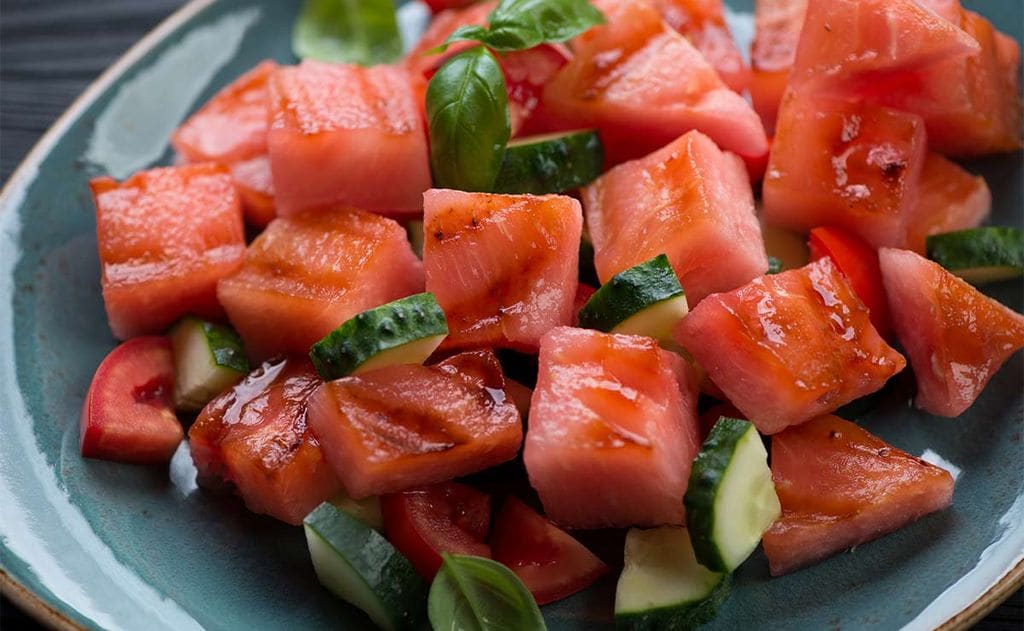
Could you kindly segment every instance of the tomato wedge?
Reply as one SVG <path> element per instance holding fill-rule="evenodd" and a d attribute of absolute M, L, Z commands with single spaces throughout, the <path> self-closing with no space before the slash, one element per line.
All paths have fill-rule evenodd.
<path fill-rule="evenodd" d="M 853 290 L 869 310 L 872 324 L 882 337 L 888 337 L 891 331 L 891 326 L 887 301 L 881 276 L 877 251 L 858 236 L 838 228 L 825 226 L 811 229 L 809 243 L 811 261 L 828 256 L 839 270 L 849 281 Z"/>
<path fill-rule="evenodd" d="M 490 496 L 466 485 L 453 482 L 447 482 L 382 496 L 381 509 L 387 538 L 413 565 L 419 574 L 427 581 L 431 581 L 442 563 L 440 552 L 446 552 L 491 557 L 490 547 L 485 543 L 490 525 Z"/>
<path fill-rule="evenodd" d="M 173 409 L 174 363 L 169 339 L 161 336 L 135 337 L 116 347 L 102 362 L 95 373 L 82 408 L 80 445 L 81 456 L 137 464 L 158 464 L 168 462 L 185 435 Z"/>
<path fill-rule="evenodd" d="M 514 497 L 508 497 L 499 512 L 491 539 L 491 548 L 495 559 L 510 568 L 523 582 L 532 593 L 539 606 L 563 599 L 586 588 L 607 572 L 609 568 L 597 557 L 578 541 Z"/>

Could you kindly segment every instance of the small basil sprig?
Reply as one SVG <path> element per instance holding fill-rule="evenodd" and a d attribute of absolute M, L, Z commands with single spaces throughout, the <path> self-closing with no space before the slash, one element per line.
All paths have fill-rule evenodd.
<path fill-rule="evenodd" d="M 306 0 L 293 30 L 292 45 L 294 53 L 301 58 L 311 58 L 324 61 L 367 65 L 396 62 L 402 55 L 402 43 L 392 0 Z"/>
<path fill-rule="evenodd" d="M 469 40 L 480 41 L 494 50 L 505 51 L 525 50 L 547 42 L 565 42 L 593 26 L 604 22 L 603 14 L 586 0 L 503 0 L 489 16 L 489 27 L 475 26 L 464 26 L 458 29 L 447 39 L 446 43 Z"/>
<path fill-rule="evenodd" d="M 496 629 L 523 631 L 538 631 L 547 629 L 542 616 L 533 597 L 516 575 L 503 565 L 492 560 L 480 557 L 442 553 L 443 563 L 431 586 L 428 602 L 428 617 L 434 631 L 488 631 Z"/>
<path fill-rule="evenodd" d="M 489 193 L 493 188 L 511 132 L 507 91 L 501 67 L 487 47 L 477 46 L 453 57 L 440 68 L 429 83 L 426 95 L 426 109 L 430 139 L 431 162 L 435 187 Z"/>

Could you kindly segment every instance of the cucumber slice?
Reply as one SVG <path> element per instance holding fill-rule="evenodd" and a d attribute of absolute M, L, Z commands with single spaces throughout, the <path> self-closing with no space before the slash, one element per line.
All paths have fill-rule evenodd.
<path fill-rule="evenodd" d="M 619 273 L 595 292 L 579 312 L 580 327 L 595 329 L 606 332 L 651 336 L 665 344 L 673 344 L 671 328 L 689 312 L 685 294 L 666 255 L 662 254 L 650 260 Z"/>
<path fill-rule="evenodd" d="M 685 528 L 672 525 L 650 530 L 632 529 L 626 535 L 623 570 L 618 582 L 615 600 L 615 627 L 640 631 L 659 631 L 665 629 L 691 629 L 712 619 L 730 591 L 731 575 L 710 570 L 699 564 Z"/>
<path fill-rule="evenodd" d="M 330 500 L 331 504 L 374 529 L 381 532 L 384 526 L 379 496 L 372 496 L 359 500 L 353 499 L 344 493 L 340 493 Z"/>
<path fill-rule="evenodd" d="M 188 316 L 181 320 L 171 329 L 170 336 L 174 355 L 175 371 L 174 404 L 179 411 L 197 412 L 217 395 L 240 382 L 250 371 L 250 364 L 245 354 L 242 341 L 235 331 L 229 327 L 204 321 L 196 317 Z"/>
<path fill-rule="evenodd" d="M 494 192 L 509 194 L 538 194 L 559 193 L 580 188 L 590 183 L 601 174 L 604 160 L 604 150 L 595 130 L 581 130 L 545 135 L 514 140 L 508 143 L 502 165 L 497 178 Z"/>
<path fill-rule="evenodd" d="M 414 220 L 407 223 L 406 228 L 408 240 L 415 254 L 421 259 L 423 258 L 424 238 L 424 222 L 419 220 Z"/>
<path fill-rule="evenodd" d="M 445 315 L 432 293 L 420 293 L 398 300 L 364 312 L 345 322 L 313 346 L 310 352 L 312 362 L 323 379 L 332 380 L 390 365 L 422 363 L 431 355 L 448 333 Z"/>
<path fill-rule="evenodd" d="M 778 258 L 774 256 L 768 256 L 768 262 L 769 264 L 767 274 L 770 275 L 777 274 L 782 272 L 784 268 L 782 261 Z"/>
<path fill-rule="evenodd" d="M 927 257 L 972 284 L 977 285 L 1016 278 L 1024 275 L 1024 233 L 1021 229 L 1008 227 L 983 227 L 928 236 L 926 243 Z"/>
<path fill-rule="evenodd" d="M 366 612 L 374 623 L 386 630 L 417 628 L 424 621 L 427 589 L 409 561 L 403 556 L 379 533 L 362 522 L 326 501 L 304 518 L 304 529 L 313 565 L 320 583 L 337 596 Z"/>
<path fill-rule="evenodd" d="M 732 573 L 756 548 L 763 534 L 780 515 L 781 509 L 767 462 L 767 452 L 755 427 L 746 420 L 723 417 L 718 420 L 693 463 L 684 502 L 688 529 L 698 561 L 711 570 Z"/>

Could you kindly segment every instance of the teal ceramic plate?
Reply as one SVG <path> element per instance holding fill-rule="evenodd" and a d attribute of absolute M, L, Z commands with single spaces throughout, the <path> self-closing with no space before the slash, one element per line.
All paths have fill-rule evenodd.
<path fill-rule="evenodd" d="M 297 4 L 280 0 L 197 0 L 166 21 L 99 79 L 40 142 L 6 186 L 0 200 L 0 546 L 3 586 L 16 600 L 55 625 L 146 630 L 348 628 L 368 627 L 367 619 L 317 586 L 300 530 L 247 512 L 237 500 L 197 490 L 187 450 L 180 449 L 168 472 L 81 459 L 78 454 L 78 413 L 93 370 L 113 344 L 101 303 L 92 203 L 85 182 L 101 172 L 119 176 L 170 159 L 166 138 L 195 105 L 266 56 L 290 62 L 289 35 Z M 954 422 L 930 417 L 909 407 L 906 375 L 861 422 L 894 445 L 942 464 L 958 474 L 953 508 L 809 569 L 771 580 L 760 552 L 739 570 L 734 593 L 711 628 L 916 629 L 965 625 L 986 612 L 1021 582 L 1024 570 L 1024 453 L 1022 417 L 1024 357 L 1014 356 L 967 414 Z M 1021 225 L 1024 202 L 1020 153 L 972 165 L 986 175 L 995 197 L 994 223 Z M 551 628 L 592 629 L 610 624 L 614 576 L 591 590 L 543 610 Z M 1022 3 L 991 0 L 968 3 L 1020 40 Z M 1024 306 L 1019 282 L 990 287 L 990 293 L 1019 312 Z M 751 35 L 750 0 L 732 3 L 738 37 Z M 421 9 L 403 8 L 410 25 L 426 15 Z"/>

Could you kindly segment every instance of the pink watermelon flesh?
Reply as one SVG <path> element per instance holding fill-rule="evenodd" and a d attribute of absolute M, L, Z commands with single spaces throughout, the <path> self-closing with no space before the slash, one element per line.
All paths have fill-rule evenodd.
<path fill-rule="evenodd" d="M 417 98 L 421 93 L 417 83 L 423 80 L 402 66 L 381 66 L 366 67 L 306 61 L 298 66 L 281 68 L 272 75 L 269 84 L 271 117 L 268 145 L 279 215 L 286 216 L 306 210 L 342 206 L 351 206 L 387 215 L 409 217 L 421 212 L 422 192 L 431 185 L 426 132 Z"/>
<path fill-rule="evenodd" d="M 965 281 L 955 276 L 937 264 L 909 251 L 884 248 L 880 252 L 880 264 L 893 322 L 898 338 L 906 350 L 917 380 L 918 392 L 915 402 L 918 407 L 936 415 L 956 417 L 972 405 L 991 378 L 1012 354 L 1024 346 L 1024 317 L 983 294 Z"/>
<path fill-rule="evenodd" d="M 564 527 L 581 528 L 648 526 L 683 523 L 683 499 L 692 462 L 699 448 L 699 432 L 696 411 L 696 381 L 689 366 L 678 355 L 662 350 L 652 338 L 607 334 L 591 330 L 561 327 L 551 330 L 541 342 L 538 381 L 532 400 L 523 456 L 532 486 L 538 491 L 547 516 Z"/>
<path fill-rule="evenodd" d="M 246 349 L 253 358 L 264 359 L 280 354 L 306 355 L 312 345 L 345 321 L 363 311 L 423 290 L 423 266 L 412 251 L 403 228 L 392 220 L 364 211 L 340 209 L 327 211 L 316 211 L 274 220 L 248 247 L 242 267 L 218 283 L 217 296 L 245 343 Z"/>
<path fill-rule="evenodd" d="M 895 110 L 792 90 L 783 99 L 763 187 L 764 217 L 772 225 L 804 232 L 821 225 L 831 225 L 847 229 L 875 246 L 903 245 L 907 238 L 907 224 L 917 208 L 921 175 L 927 152 L 925 127 L 920 117 Z"/>
<path fill-rule="evenodd" d="M 606 24 L 593 28 L 573 41 L 574 57 L 545 88 L 543 102 L 556 128 L 597 127 L 601 136 L 609 166 L 641 157 L 667 144 L 685 132 L 695 129 L 707 134 L 721 147 L 747 158 L 762 157 L 768 150 L 767 138 L 759 118 L 747 102 L 723 83 L 713 68 L 686 38 L 668 26 L 653 7 L 639 2 L 619 3 L 607 12 Z"/>
<path fill-rule="evenodd" d="M 813 85 L 820 89 L 834 89 L 843 91 L 851 80 L 861 80 L 879 75 L 915 71 L 935 63 L 978 53 L 979 43 L 955 25 L 912 0 L 809 0 L 794 63 L 791 82 L 802 87 Z"/>
<path fill-rule="evenodd" d="M 958 25 L 980 46 L 978 51 L 968 56 L 957 56 L 914 72 L 898 73 L 884 79 L 861 82 L 856 90 L 867 100 L 920 115 L 927 126 L 930 148 L 948 155 L 970 157 L 999 152 L 1015 151 L 1021 147 L 1021 126 L 1020 49 L 1016 41 L 996 30 L 991 23 L 977 13 L 963 10 Z"/>
<path fill-rule="evenodd" d="M 851 422 L 835 416 L 823 416 L 800 426 L 791 428 L 772 437 L 771 462 L 774 483 L 782 508 L 782 515 L 763 536 L 763 544 L 772 575 L 778 576 L 822 560 L 839 552 L 890 533 L 927 514 L 948 507 L 952 500 L 954 481 L 949 472 L 925 462 L 887 444 Z"/>
<path fill-rule="evenodd" d="M 800 269 L 759 278 L 735 291 L 710 295 L 678 324 L 673 334 L 730 400 L 762 433 L 772 434 L 834 410 L 855 399 L 880 389 L 889 378 L 904 368 L 906 360 L 884 342 L 870 322 L 868 312 L 827 256 Z"/>
<path fill-rule="evenodd" d="M 582 228 L 582 213 L 578 200 L 565 196 L 502 195 L 434 189 L 424 195 L 425 219 L 424 264 L 427 290 L 435 295 L 448 319 L 449 333 L 443 348 L 500 347 L 536 352 L 542 335 L 555 326 L 571 324 L 574 314 L 573 305 L 578 283 L 578 251 Z"/>
<path fill-rule="evenodd" d="M 583 195 L 589 232 L 595 251 L 595 262 L 599 276 L 604 283 L 617 273 L 664 253 L 668 256 L 685 290 L 691 307 L 711 293 L 734 289 L 765 273 L 768 264 L 759 224 L 754 213 L 753 195 L 743 162 L 733 154 L 723 152 L 703 133 L 692 131 L 650 155 L 615 167 L 585 189 Z"/>
<path fill-rule="evenodd" d="M 991 213 L 992 195 L 983 177 L 973 175 L 955 163 L 934 152 L 928 153 L 922 172 L 918 207 L 907 227 L 906 248 L 924 254 L 927 236 L 947 232 L 977 227 Z"/>

